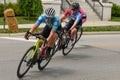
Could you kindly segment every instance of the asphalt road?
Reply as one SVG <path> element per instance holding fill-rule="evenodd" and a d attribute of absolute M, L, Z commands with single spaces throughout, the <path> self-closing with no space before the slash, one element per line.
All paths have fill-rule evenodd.
<path fill-rule="evenodd" d="M 76 44 L 74 49 L 71 52 L 71 53 L 66 56 L 63 56 L 61 51 L 57 52 L 51 61 L 48 65 L 43 71 L 39 71 L 37 67 L 37 65 L 30 69 L 30 71 L 20 80 L 120 80 L 120 34 L 116 34 L 112 35 L 83 35 L 80 41 Z M 22 37 L 0 37 L 0 80 L 19 80 L 16 75 L 17 68 L 20 60 L 26 50 L 33 44 L 34 44 L 34 40 L 25 41 Z"/>

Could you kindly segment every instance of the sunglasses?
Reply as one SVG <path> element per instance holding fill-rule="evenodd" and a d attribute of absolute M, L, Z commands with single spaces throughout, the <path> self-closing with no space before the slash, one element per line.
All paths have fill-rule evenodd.
<path fill-rule="evenodd" d="M 77 11 L 77 9 L 72 9 L 73 11 Z"/>
<path fill-rule="evenodd" d="M 52 20 L 54 18 L 48 17 L 45 18 L 48 20 Z"/>

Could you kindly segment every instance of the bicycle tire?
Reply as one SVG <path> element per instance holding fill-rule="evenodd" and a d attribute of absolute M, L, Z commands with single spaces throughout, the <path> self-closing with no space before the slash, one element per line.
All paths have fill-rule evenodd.
<path fill-rule="evenodd" d="M 24 55 L 20 61 L 19 66 L 18 64 L 17 74 L 18 78 L 22 78 L 29 70 L 32 65 L 32 61 L 33 63 L 32 59 L 27 60 L 29 61 L 23 59 L 27 59 L 27 56 L 28 58 L 30 54 L 31 56 L 31 53 L 29 53 L 31 50 L 32 52 L 33 50 L 32 55 L 35 50 L 35 46 L 33 46 L 29 48 Z M 24 61 L 26 63 L 26 67 L 27 67 L 23 73 L 21 73 L 22 65 Z"/>
<path fill-rule="evenodd" d="M 71 35 L 67 34 L 62 36 L 64 36 L 64 44 L 62 48 L 62 52 L 64 56 L 65 56 L 70 53 L 74 46 L 75 45 L 70 45 L 71 47 L 70 48 L 68 47 L 70 43 L 70 36 Z M 68 35 L 69 38 L 67 38 Z M 67 51 L 67 49 L 68 49 L 68 50 Z"/>
<path fill-rule="evenodd" d="M 60 47 L 60 39 L 58 38 L 55 42 L 53 49 L 55 50 L 53 50 L 54 52 L 53 56 L 59 49 Z"/>
<path fill-rule="evenodd" d="M 81 37 L 83 33 L 83 28 L 80 28 L 77 32 L 75 39 L 76 39 L 76 42 L 79 41 L 79 40 Z"/>
<path fill-rule="evenodd" d="M 53 51 L 53 50 L 52 48 L 50 54 L 49 58 L 45 59 L 44 56 L 41 57 L 38 62 L 38 69 L 41 71 L 42 70 L 47 66 L 51 59 L 53 54 L 54 54 Z M 46 63 L 42 65 L 43 61 L 46 61 Z M 44 51 L 47 52 L 47 49 Z M 45 52 L 45 54 L 46 54 L 46 53 Z"/>

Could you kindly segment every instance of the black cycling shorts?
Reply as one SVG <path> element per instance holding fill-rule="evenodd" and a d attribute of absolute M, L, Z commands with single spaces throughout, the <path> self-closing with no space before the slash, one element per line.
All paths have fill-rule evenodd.
<path fill-rule="evenodd" d="M 52 28 L 50 28 L 50 27 L 46 25 L 43 29 L 42 32 L 39 33 L 46 38 L 48 38 L 48 37 L 50 33 Z M 56 32 L 58 35 L 61 31 L 61 24 L 56 31 Z"/>
<path fill-rule="evenodd" d="M 71 19 L 65 26 L 64 28 L 67 30 L 69 30 L 72 26 L 74 23 L 76 21 Z M 82 20 L 80 20 L 76 27 L 77 31 L 82 25 Z"/>

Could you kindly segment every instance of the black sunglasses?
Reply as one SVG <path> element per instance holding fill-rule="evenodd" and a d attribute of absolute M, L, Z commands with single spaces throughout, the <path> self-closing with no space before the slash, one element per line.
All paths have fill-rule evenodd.
<path fill-rule="evenodd" d="M 72 9 L 73 11 L 77 11 L 77 9 Z"/>
<path fill-rule="evenodd" d="M 46 17 L 46 19 L 51 20 L 54 18 L 48 17 Z"/>

